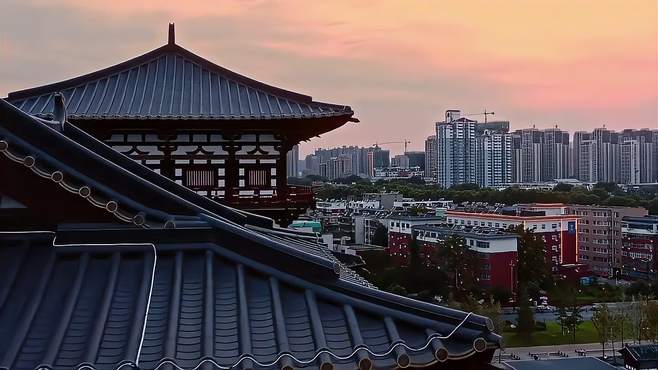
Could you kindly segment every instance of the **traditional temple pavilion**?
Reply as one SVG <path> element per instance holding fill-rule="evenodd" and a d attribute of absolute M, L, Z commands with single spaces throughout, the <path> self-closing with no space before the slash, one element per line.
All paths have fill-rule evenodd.
<path fill-rule="evenodd" d="M 275 218 L 285 225 L 314 203 L 310 188 L 286 185 L 286 154 L 295 144 L 339 127 L 349 121 L 357 122 L 351 107 L 313 101 L 311 97 L 264 84 L 221 67 L 175 44 L 174 24 L 170 24 L 168 44 L 138 57 L 99 71 L 57 83 L 10 93 L 6 100 L 28 113 L 43 118 L 54 117 L 54 93 L 61 92 L 64 98 L 68 120 L 95 137 L 159 173 L 202 194 L 228 205 L 261 213 Z"/>
<path fill-rule="evenodd" d="M 501 337 L 493 333 L 491 319 L 382 292 L 340 263 L 308 234 L 277 228 L 271 220 L 221 205 L 151 170 L 97 140 L 61 116 L 52 122 L 28 115 L 4 100 L 0 100 L 0 192 L 33 211 L 31 223 L 23 219 L 1 224 L 0 239 L 0 369 L 124 370 L 133 369 L 357 369 L 361 370 L 427 367 L 434 369 L 489 369 L 494 350 L 501 345 Z M 63 111 L 62 96 L 54 96 L 54 112 Z"/>

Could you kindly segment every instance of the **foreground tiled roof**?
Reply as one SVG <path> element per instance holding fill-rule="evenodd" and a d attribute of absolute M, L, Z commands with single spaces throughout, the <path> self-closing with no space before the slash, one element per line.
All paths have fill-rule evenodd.
<path fill-rule="evenodd" d="M 68 117 L 74 120 L 139 119 L 161 120 L 172 119 L 242 120 L 247 119 L 302 119 L 345 116 L 348 120 L 354 113 L 350 107 L 313 101 L 311 97 L 274 87 L 248 78 L 214 64 L 171 42 L 164 46 L 135 58 L 105 69 L 58 83 L 10 93 L 7 100 L 27 113 L 43 117 L 53 116 L 54 94 L 61 91 L 64 95 Z"/>
<path fill-rule="evenodd" d="M 459 357 L 473 352 L 476 345 L 487 345 L 471 341 L 472 336 L 483 335 L 481 331 L 463 328 L 444 340 L 456 325 L 435 322 L 397 310 L 388 309 L 338 293 L 253 262 L 217 245 L 209 244 L 159 244 L 154 247 L 134 245 L 110 246 L 53 246 L 53 234 L 25 234 L 20 236 L 4 234 L 0 252 L 0 324 L 0 366 L 10 369 L 77 368 L 86 363 L 98 369 L 114 369 L 122 363 L 136 363 L 142 369 L 153 369 L 170 362 L 184 368 L 192 368 L 204 361 L 218 368 L 286 367 L 356 368 L 360 360 L 363 367 L 371 361 L 375 368 L 392 368 L 409 364 L 426 365 L 436 361 L 436 356 Z M 465 339 L 469 344 L 458 344 Z"/>
<path fill-rule="evenodd" d="M 6 178 L 24 178 L 25 186 L 41 180 L 54 196 L 72 193 L 88 207 L 104 211 L 114 223 L 61 225 L 55 234 L 23 231 L 0 234 L 0 369 L 188 369 L 207 368 L 277 369 L 307 368 L 326 370 L 334 368 L 356 369 L 426 366 L 442 361 L 457 366 L 474 359 L 478 369 L 488 362 L 501 340 L 484 317 L 421 302 L 379 291 L 302 235 L 273 228 L 271 220 L 221 206 L 139 165 L 68 123 L 42 122 L 0 99 L 0 164 L 11 169 Z"/>

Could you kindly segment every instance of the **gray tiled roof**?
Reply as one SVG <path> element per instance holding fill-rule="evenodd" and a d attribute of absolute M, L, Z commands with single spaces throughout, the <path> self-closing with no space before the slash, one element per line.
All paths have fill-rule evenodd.
<path fill-rule="evenodd" d="M 344 116 L 349 119 L 354 113 L 350 107 L 313 101 L 311 97 L 270 86 L 243 76 L 216 65 L 175 44 L 169 44 L 138 57 L 105 69 L 62 82 L 26 90 L 10 93 L 7 100 L 27 113 L 47 118 L 52 115 L 54 103 L 53 93 L 62 92 L 65 99 L 69 119 L 149 119 L 153 120 L 176 119 L 238 120 L 243 119 L 302 119 Z"/>
<path fill-rule="evenodd" d="M 275 367 L 356 369 L 360 361 L 369 361 L 376 368 L 394 368 L 401 365 L 423 366 L 436 362 L 436 352 L 445 347 L 451 359 L 473 353 L 473 338 L 485 334 L 466 325 L 451 335 L 457 323 L 441 323 L 358 300 L 256 263 L 214 244 L 93 246 L 77 245 L 54 246 L 53 234 L 28 234 L 0 236 L 0 368 L 23 370 L 40 368 L 75 369 L 86 363 L 96 369 L 115 369 L 123 363 L 138 365 L 140 369 L 154 369 L 164 364 L 174 363 L 184 369 L 193 368 L 204 362 L 217 368 L 266 368 Z"/>

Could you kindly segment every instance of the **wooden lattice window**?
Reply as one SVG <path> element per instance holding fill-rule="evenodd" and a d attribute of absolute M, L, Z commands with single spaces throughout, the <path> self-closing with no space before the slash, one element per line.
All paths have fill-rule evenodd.
<path fill-rule="evenodd" d="M 184 185 L 194 190 L 210 190 L 215 188 L 217 183 L 217 176 L 215 168 L 205 167 L 191 167 L 184 169 L 183 173 Z"/>
<path fill-rule="evenodd" d="M 249 169 L 247 173 L 248 173 L 247 184 L 250 187 L 269 187 L 270 183 L 270 178 L 269 171 L 264 169 Z"/>

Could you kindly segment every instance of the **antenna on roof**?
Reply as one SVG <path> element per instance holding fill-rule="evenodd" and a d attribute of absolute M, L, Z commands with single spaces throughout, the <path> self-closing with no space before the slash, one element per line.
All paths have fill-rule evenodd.
<path fill-rule="evenodd" d="M 64 96 L 61 92 L 57 92 L 53 94 L 54 98 L 54 105 L 53 112 L 54 120 L 60 124 L 62 129 L 67 119 L 67 116 Z"/>
<path fill-rule="evenodd" d="M 169 23 L 168 32 L 168 45 L 174 45 L 175 43 L 175 27 L 174 23 Z"/>

